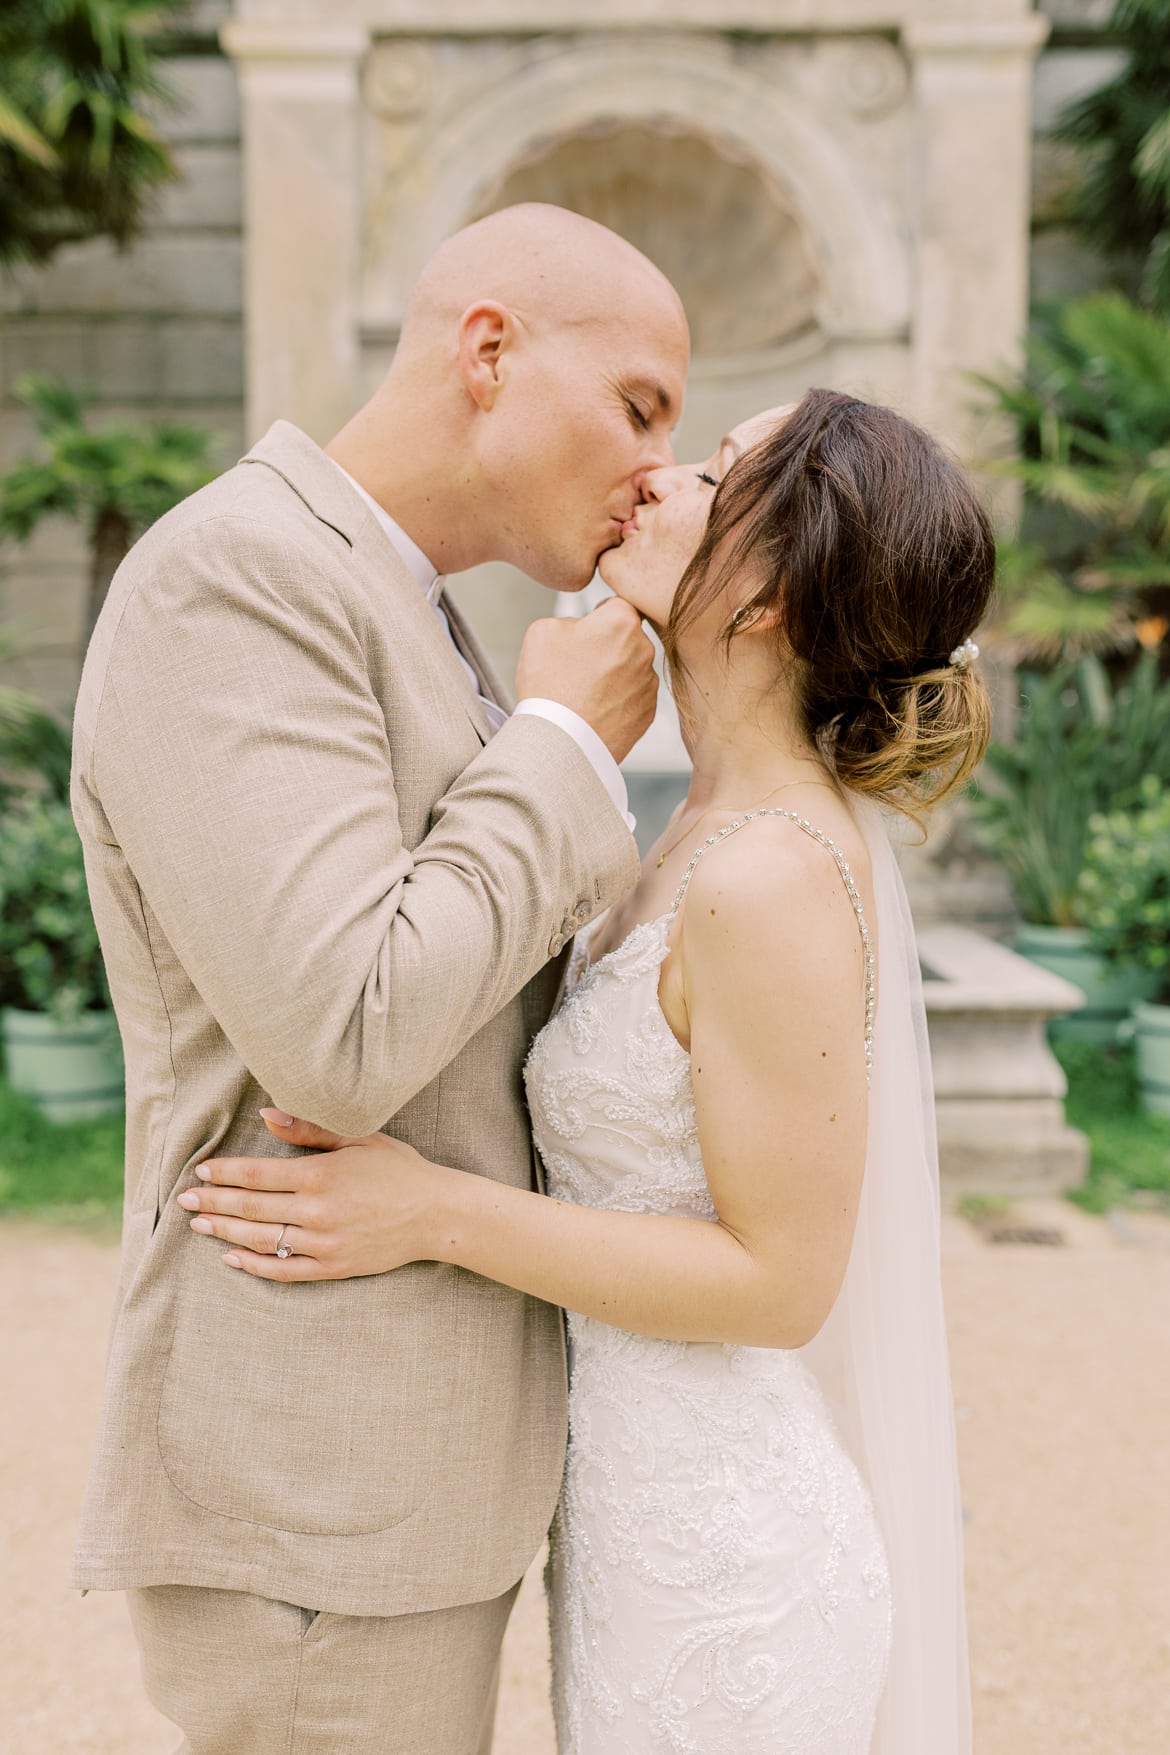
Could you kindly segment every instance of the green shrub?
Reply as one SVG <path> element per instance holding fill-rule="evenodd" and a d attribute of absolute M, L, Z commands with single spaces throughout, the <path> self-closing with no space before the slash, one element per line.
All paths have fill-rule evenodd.
<path fill-rule="evenodd" d="M 51 1013 L 64 1023 L 75 1021 L 82 1013 L 107 1007 L 110 999 L 97 934 L 90 907 L 81 846 L 68 805 L 56 799 L 29 795 L 11 806 L 0 821 L 0 1005 Z"/>
<path fill-rule="evenodd" d="M 972 800 L 978 835 L 1008 870 L 1025 920 L 1041 925 L 1080 926 L 1085 900 L 1079 885 L 1092 818 L 1133 801 L 1147 775 L 1170 785 L 1170 689 L 1160 682 L 1155 655 L 1143 652 L 1126 683 L 1114 687 L 1100 661 L 1090 657 L 1045 675 L 1021 675 L 1021 706 L 1014 740 L 991 745 Z"/>
<path fill-rule="evenodd" d="M 1140 1111 L 1133 1048 L 1102 1049 L 1096 1044 L 1060 1040 L 1053 1048 L 1068 1078 L 1067 1120 L 1089 1136 L 1092 1162 L 1086 1182 L 1069 1194 L 1072 1200 L 1087 1210 L 1100 1213 L 1131 1202 L 1137 1194 L 1170 1203 L 1170 1120 Z"/>
<path fill-rule="evenodd" d="M 1158 1000 L 1170 1004 L 1170 791 L 1151 776 L 1140 784 L 1140 801 L 1134 808 L 1093 816 L 1079 888 L 1083 918 L 1095 947 L 1116 963 L 1148 970 L 1159 978 Z"/>

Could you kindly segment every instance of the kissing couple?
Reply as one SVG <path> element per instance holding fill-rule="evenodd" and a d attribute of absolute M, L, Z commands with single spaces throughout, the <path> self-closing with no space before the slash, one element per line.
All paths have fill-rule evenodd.
<path fill-rule="evenodd" d="M 487 1755 L 502 1637 L 521 1579 L 552 1525 L 549 1592 L 559 1755 L 968 1755 L 970 1722 L 955 1444 L 939 1277 L 938 1184 L 925 1023 L 912 926 L 884 820 L 891 810 L 915 817 L 968 776 L 987 739 L 988 707 L 971 640 L 993 587 L 994 541 L 971 482 L 927 434 L 889 409 L 824 389 L 745 419 L 697 463 L 672 457 L 690 350 L 680 299 L 658 270 L 614 233 L 557 207 L 501 211 L 447 240 L 420 274 L 388 377 L 325 449 L 282 421 L 236 466 L 156 523 L 121 566 L 89 647 L 76 714 L 73 803 L 127 1063 L 127 1182 L 123 1263 L 100 1430 L 73 1574 L 79 1588 L 127 1590 L 150 1699 L 183 1730 L 188 1755 Z M 552 590 L 581 591 L 597 569 L 615 595 L 583 619 L 538 619 L 523 640 L 515 709 L 443 582 L 486 560 L 509 561 Z M 639 868 L 619 763 L 651 721 L 656 685 L 646 622 L 661 636 L 693 770 L 688 795 Z"/>

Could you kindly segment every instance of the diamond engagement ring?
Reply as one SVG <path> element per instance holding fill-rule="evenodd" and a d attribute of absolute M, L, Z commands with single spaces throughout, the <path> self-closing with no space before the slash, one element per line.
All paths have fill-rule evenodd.
<path fill-rule="evenodd" d="M 274 1252 L 277 1257 L 283 1260 L 288 1258 L 294 1253 L 291 1245 L 285 1244 L 283 1240 L 287 1225 L 282 1225 L 278 1233 L 274 1247 Z"/>

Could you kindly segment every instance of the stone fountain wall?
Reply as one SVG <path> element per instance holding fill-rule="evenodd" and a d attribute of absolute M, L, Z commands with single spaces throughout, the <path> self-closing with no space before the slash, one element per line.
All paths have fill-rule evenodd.
<path fill-rule="evenodd" d="M 393 284 L 377 278 L 407 209 L 426 206 L 431 175 L 451 199 L 430 213 L 431 229 L 527 191 L 580 203 L 628 226 L 685 286 L 698 341 L 694 388 L 679 442 L 702 446 L 721 416 L 824 377 L 912 404 L 973 451 L 980 431 L 957 431 L 963 363 L 1014 347 L 1006 312 L 1020 306 L 1029 100 L 1035 90 L 1035 272 L 1047 293 L 1099 274 L 1058 222 L 1068 163 L 1042 134 L 1065 95 L 1108 76 L 1115 62 L 1092 43 L 1110 0 L 1043 0 L 1056 34 L 1030 75 L 1036 22 L 1024 4 L 796 4 L 789 0 L 727 4 L 464 0 L 463 5 L 193 0 L 167 66 L 181 106 L 163 117 L 183 176 L 152 208 L 141 242 L 124 256 L 99 239 L 0 282 L 0 467 L 27 451 L 35 435 L 13 392 L 22 371 L 52 372 L 93 391 L 106 414 L 178 418 L 215 428 L 227 463 L 274 409 L 301 419 L 320 437 L 386 361 L 394 334 Z M 0 619 L 19 624 L 25 645 L 16 678 L 64 708 L 77 682 L 84 560 L 77 531 L 55 520 L 25 549 L 0 552 Z M 513 577 L 500 590 L 472 580 L 465 595 L 505 664 L 527 617 L 548 607 L 540 589 Z M 957 230 L 979 187 L 992 192 L 986 223 L 1013 241 L 968 231 L 947 282 L 937 275 L 945 243 L 934 222 L 952 198 Z M 965 332 L 950 375 L 928 368 L 948 329 Z M 857 327 L 841 300 L 856 242 Z M 225 23 L 248 32 L 226 59 L 218 34 Z M 312 259 L 327 254 L 335 227 L 342 243 L 323 281 Z M 916 393 L 908 363 L 916 350 L 932 408 Z M 832 192 L 853 183 L 857 228 Z M 253 365 L 245 411 L 245 301 Z M 887 269 L 875 265 L 875 233 L 885 229 Z M 437 141 L 433 168 L 419 161 Z M 297 144 L 284 162 L 285 130 Z"/>

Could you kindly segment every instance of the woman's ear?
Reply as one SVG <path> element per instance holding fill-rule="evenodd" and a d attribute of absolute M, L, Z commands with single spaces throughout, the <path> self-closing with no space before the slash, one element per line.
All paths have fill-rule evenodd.
<path fill-rule="evenodd" d="M 732 620 L 732 630 L 737 635 L 766 632 L 774 632 L 782 627 L 782 617 L 779 603 L 775 602 L 770 604 L 756 607 L 746 605 L 736 610 Z"/>
<path fill-rule="evenodd" d="M 502 362 L 514 330 L 515 321 L 508 308 L 494 301 L 480 301 L 468 308 L 460 318 L 458 352 L 460 372 L 469 395 L 481 411 L 488 412 L 494 404 L 502 382 Z"/>

